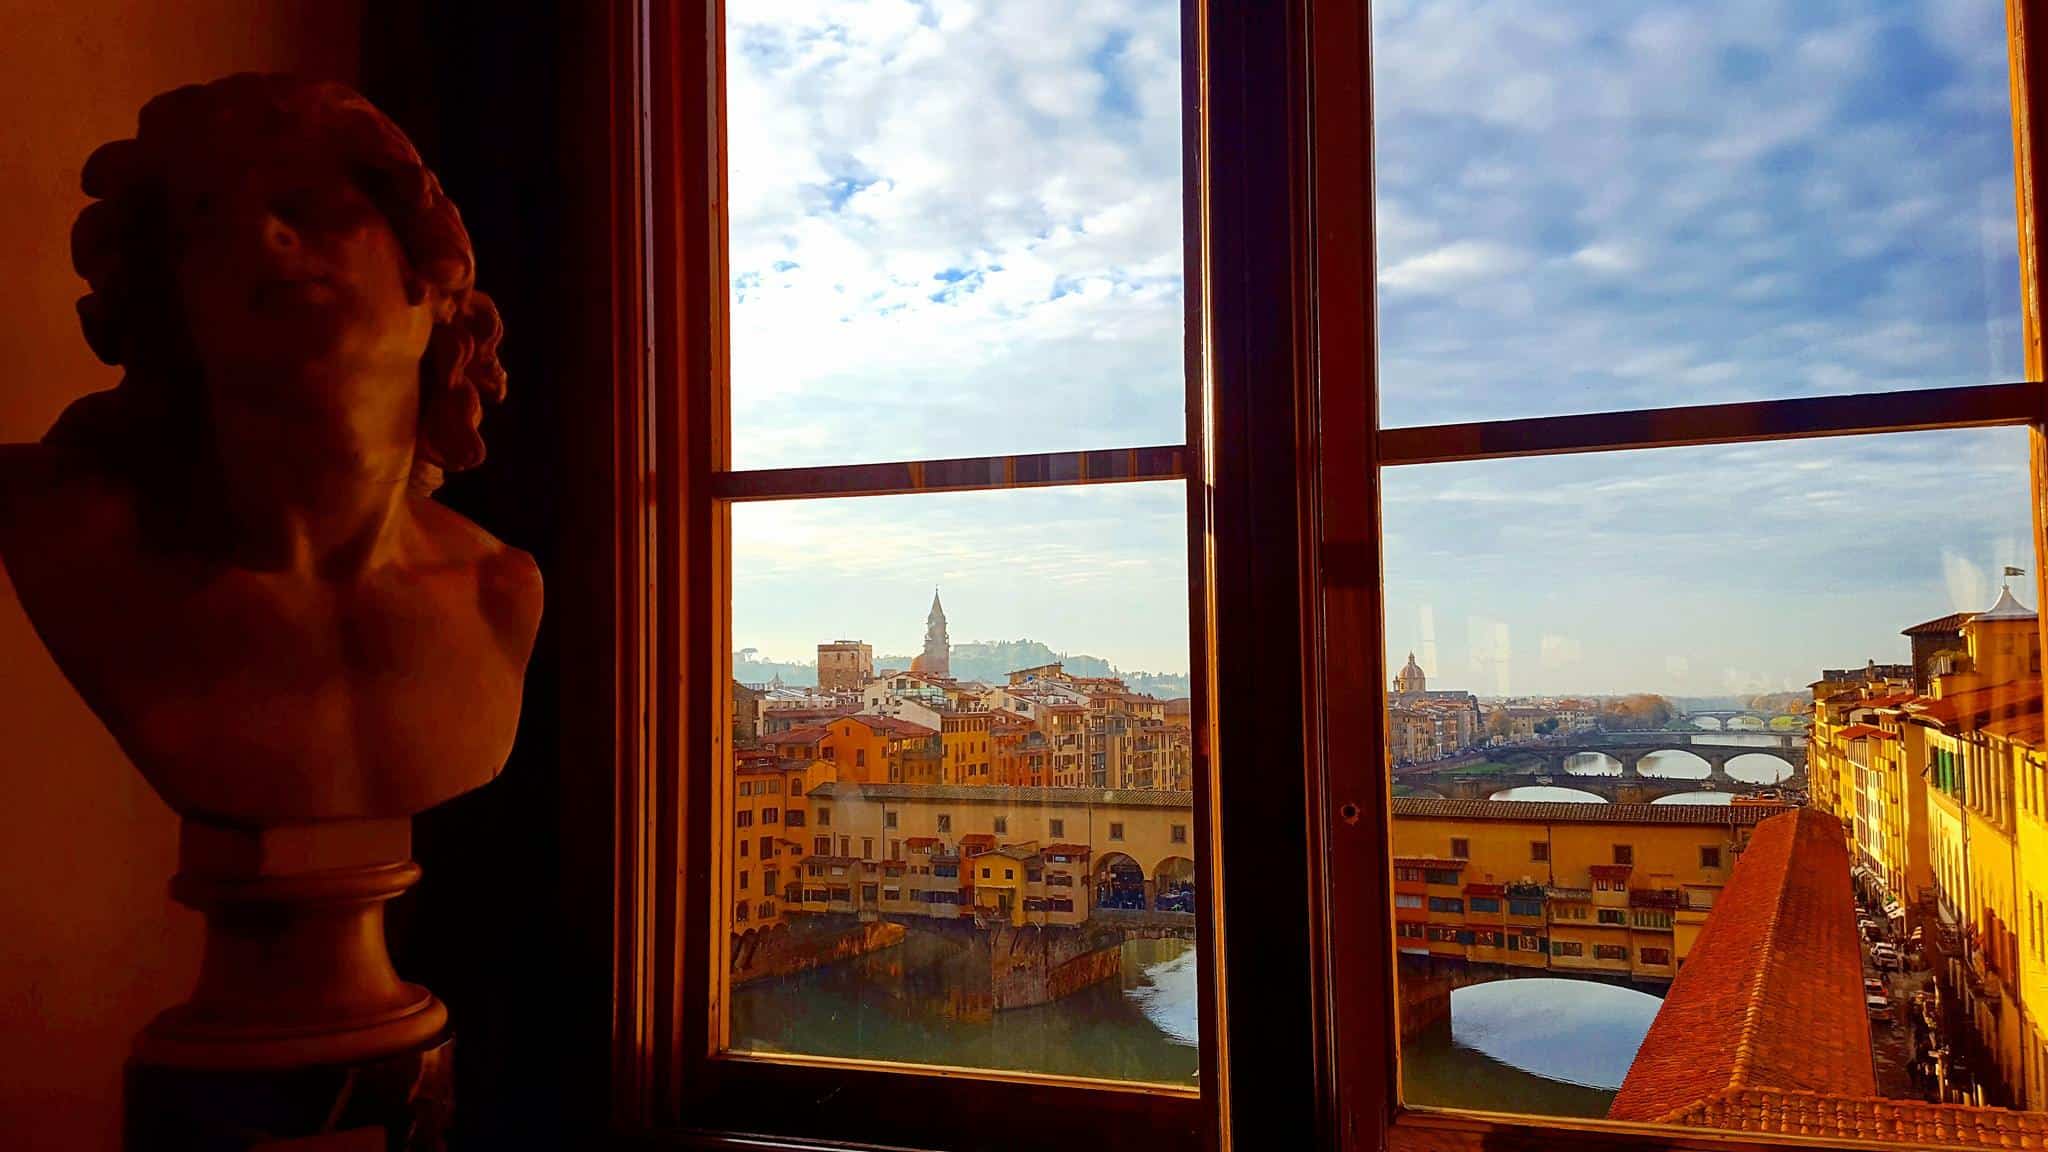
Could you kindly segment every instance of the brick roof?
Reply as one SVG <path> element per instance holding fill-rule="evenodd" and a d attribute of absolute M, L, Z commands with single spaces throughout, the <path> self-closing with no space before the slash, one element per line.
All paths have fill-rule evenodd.
<path fill-rule="evenodd" d="M 1774 809 L 1728 805 L 1677 805 L 1458 800 L 1408 796 L 1392 798 L 1393 816 L 1476 819 L 1536 823 L 1593 822 L 1734 827 L 1755 825 L 1773 815 Z"/>
<path fill-rule="evenodd" d="M 938 734 L 937 730 L 899 718 L 864 713 L 851 715 L 841 718 L 862 724 L 876 733 L 897 738 L 928 738 Z"/>
<path fill-rule="evenodd" d="M 2048 1113 L 1870 1097 L 1844 1098 L 1814 1092 L 1759 1088 L 1725 1091 L 1666 1118 L 1667 1122 L 1705 1128 L 1814 1137 L 1826 1140 L 1864 1140 L 1891 1146 L 1907 1145 L 1949 1148 L 2038 1148 L 2048 1143 Z"/>
<path fill-rule="evenodd" d="M 1847 854 L 1840 821 L 1830 814 L 1808 808 L 1775 815 L 1759 824 L 1658 1012 L 1607 1115 L 1614 1120 L 1665 1121 L 1731 1092 L 1764 1089 L 1853 1098 L 1877 1096 Z"/>
<path fill-rule="evenodd" d="M 1877 726 L 1858 723 L 1844 728 L 1837 734 L 1840 738 L 1850 740 L 1868 738 L 1887 740 L 1896 738 L 1892 734 Z"/>
<path fill-rule="evenodd" d="M 1928 634 L 1949 634 L 1959 632 L 1962 626 L 1976 616 L 1976 612 L 1958 612 L 1921 623 L 1902 630 L 1901 635 L 1910 636 Z"/>

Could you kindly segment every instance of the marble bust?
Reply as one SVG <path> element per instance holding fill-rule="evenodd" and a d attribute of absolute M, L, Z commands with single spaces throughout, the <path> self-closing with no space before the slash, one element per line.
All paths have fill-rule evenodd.
<path fill-rule="evenodd" d="M 473 286 L 475 262 L 459 214 L 401 132 L 363 99 L 342 86 L 247 74 L 160 95 L 142 110 L 138 136 L 100 147 L 83 170 L 90 203 L 73 228 L 73 261 L 92 288 L 78 308 L 92 350 L 127 373 L 119 386 L 72 404 L 40 444 L 0 447 L 0 551 L 32 622 L 59 666 L 157 791 L 179 814 L 246 827 L 411 814 L 490 781 L 508 757 L 542 602 L 534 562 L 431 498 L 443 473 L 482 462 L 481 407 L 504 397 L 496 308 Z"/>
<path fill-rule="evenodd" d="M 170 1061 L 231 1066 L 343 1058 L 418 1040 L 446 1016 L 422 989 L 398 983 L 383 952 L 380 903 L 410 885 L 409 816 L 491 781 L 511 750 L 543 596 L 536 564 L 432 497 L 444 474 L 483 462 L 482 410 L 505 397 L 497 309 L 475 285 L 475 258 L 459 213 L 401 131 L 362 97 L 338 84 L 247 74 L 164 93 L 142 108 L 137 135 L 99 147 L 82 170 L 88 204 L 71 233 L 74 264 L 91 289 L 77 307 L 90 348 L 124 373 L 118 386 L 72 403 L 40 443 L 0 446 L 0 559 L 55 663 L 184 825 L 176 896 L 208 913 L 209 941 L 199 995 L 159 1023 Z M 375 924 L 296 915 L 323 899 Z M 263 969 L 321 953 L 321 977 Z"/>

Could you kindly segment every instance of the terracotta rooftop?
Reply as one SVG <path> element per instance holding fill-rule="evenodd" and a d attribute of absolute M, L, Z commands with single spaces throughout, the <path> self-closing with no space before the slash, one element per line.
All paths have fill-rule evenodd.
<path fill-rule="evenodd" d="M 1734 827 L 1754 825 L 1772 815 L 1773 810 L 1731 805 L 1677 805 L 1461 800 L 1409 796 L 1392 798 L 1393 815 L 1397 818 L 1431 817 L 1511 821 L 1525 823 L 1557 823 L 1590 822 Z"/>
<path fill-rule="evenodd" d="M 899 718 L 868 714 L 852 714 L 842 718 L 864 725 L 876 733 L 897 738 L 928 738 L 937 734 L 937 730 Z"/>
<path fill-rule="evenodd" d="M 2048 1144 L 2048 1113 L 2011 1111 L 2002 1109 L 1872 1097 L 1843 1098 L 1815 1092 L 1762 1088 L 1727 1090 L 1666 1118 L 1667 1122 L 1694 1127 L 1811 1137 L 1827 1140 L 1862 1140 L 1890 1146 L 1908 1145 L 1947 1148 L 2040 1148 Z"/>
<path fill-rule="evenodd" d="M 1880 739 L 1896 739 L 1892 734 L 1877 726 L 1859 723 L 1845 727 L 1837 734 L 1840 738 L 1848 740 L 1869 738 Z"/>
<path fill-rule="evenodd" d="M 1729 1095 L 1755 1089 L 1813 1093 L 1847 1099 L 1877 1096 L 1847 853 L 1840 821 L 1810 807 L 1780 814 L 1760 823 L 1672 985 L 1607 1114 L 1617 1120 L 1668 1121 Z"/>
<path fill-rule="evenodd" d="M 820 785 L 812 795 L 828 793 L 837 797 L 876 800 L 930 800 L 989 803 L 1008 806 L 1033 805 L 1087 805 L 1180 808 L 1192 807 L 1192 792 L 1182 790 L 1105 789 L 1062 787 L 1003 787 L 979 785 L 953 785 L 885 784 L 843 782 Z"/>
<path fill-rule="evenodd" d="M 1976 612 L 1958 612 L 1921 623 L 1902 630 L 1901 634 L 1905 636 L 1951 634 L 1959 632 L 1962 626 L 1976 616 Z"/>

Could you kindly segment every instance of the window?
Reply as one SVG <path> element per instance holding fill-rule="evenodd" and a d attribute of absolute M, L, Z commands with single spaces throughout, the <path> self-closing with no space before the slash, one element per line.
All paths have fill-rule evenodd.
<path fill-rule="evenodd" d="M 822 807 L 815 810 L 816 824 L 820 827 L 828 827 L 831 823 L 831 810 Z"/>
<path fill-rule="evenodd" d="M 1508 902 L 1510 915 L 1526 917 L 1539 917 L 1543 915 L 1543 904 L 1541 900 L 1527 899 L 1513 899 Z"/>
<path fill-rule="evenodd" d="M 1640 950 L 1641 961 L 1646 965 L 1667 966 L 1672 962 L 1670 952 L 1667 948 L 1656 947 L 1645 947 Z"/>
<path fill-rule="evenodd" d="M 1424 898 L 1418 894 L 1400 893 L 1395 895 L 1395 904 L 1396 908 L 1419 909 L 1424 908 Z"/>
<path fill-rule="evenodd" d="M 1595 944 L 1593 950 L 1595 959 L 1626 961 L 1628 957 L 1628 951 L 1626 947 L 1621 945 Z"/>
<path fill-rule="evenodd" d="M 2012 150 L 2005 118 L 1980 90 L 2003 88 L 1995 53 L 1969 52 L 1966 59 L 1954 45 L 1960 20 L 1938 38 L 1913 21 L 1884 13 L 1882 30 L 1861 41 L 1826 36 L 1828 13 L 1809 15 L 1803 9 L 1781 23 L 1732 43 L 1707 5 L 1682 14 L 1688 20 L 1618 6 L 1619 17 L 1585 16 L 1575 12 L 1561 44 L 1529 34 L 1504 7 L 1473 15 L 1475 41 L 1542 44 L 1512 69 L 1497 66 L 1515 54 L 1495 50 L 1463 51 L 1448 48 L 1426 57 L 1428 66 L 1403 63 L 1417 59 L 1425 45 L 1443 40 L 1427 5 L 1381 6 L 1372 29 L 1380 76 L 1346 73 L 1336 43 L 1365 43 L 1362 33 L 1349 38 L 1332 38 L 1328 26 L 1340 5 L 1316 6 L 1316 17 L 1293 31 L 1320 51 L 1334 53 L 1339 67 L 1318 55 L 1318 67 L 1289 73 L 1317 96 L 1317 116 L 1298 121 L 1315 130 L 1300 137 L 1288 132 L 1266 133 L 1269 139 L 1299 140 L 1319 161 L 1300 169 L 1286 168 L 1304 187 L 1316 190 L 1320 210 L 1342 212 L 1348 203 L 1361 215 L 1349 222 L 1370 225 L 1364 214 L 1377 212 L 1377 227 L 1354 228 L 1369 243 L 1351 255 L 1378 252 L 1380 264 L 1350 261 L 1362 308 L 1366 293 L 1377 290 L 1382 311 L 1369 329 L 1384 355 L 1377 362 L 1369 357 L 1333 355 L 1344 351 L 1338 322 L 1306 319 L 1299 327 L 1276 325 L 1301 341 L 1304 359 L 1324 366 L 1314 380 L 1326 405 L 1310 406 L 1302 393 L 1302 413 L 1322 413 L 1326 423 L 1316 434 L 1350 438 L 1302 475 L 1329 478 L 1354 462 L 1360 482 L 1348 487 L 1323 484 L 1314 516 L 1303 516 L 1302 613 L 1305 633 L 1323 621 L 1372 630 L 1363 636 L 1333 627 L 1321 643 L 1366 652 L 1366 671 L 1383 661 L 1391 674 L 1404 660 L 1408 628 L 1418 644 L 1418 666 L 1427 665 L 1433 680 L 1426 692 L 1461 687 L 1487 699 L 1535 698 L 1547 687 L 1532 669 L 1554 672 L 1575 665 L 1585 671 L 1582 682 L 1603 685 L 1599 678 L 1620 667 L 1588 643 L 1572 584 L 1599 585 L 1619 602 L 1634 583 L 1614 552 L 1562 555 L 1523 547 L 1529 539 L 1460 518 L 1473 506 L 1505 491 L 1562 500 L 1554 509 L 1512 516 L 1510 527 L 1529 533 L 1575 531 L 1574 540 L 1586 545 L 1616 520 L 1589 520 L 1575 497 L 1597 491 L 1599 502 L 1631 491 L 1684 494 L 1694 500 L 1702 488 L 1688 486 L 1697 476 L 1600 473 L 1620 458 L 1614 455 L 1655 441 L 1668 458 L 1699 452 L 1700 467 L 1672 470 L 1743 477 L 1774 472 L 1727 454 L 1749 451 L 1761 436 L 1791 432 L 1885 431 L 1940 423 L 1946 431 L 1925 436 L 1942 441 L 1963 430 L 1954 425 L 2007 424 L 2032 418 L 2042 407 L 2029 389 L 1897 401 L 1896 390 L 2013 379 L 2030 372 L 2011 347 L 2020 328 L 2008 297 L 2019 277 L 1997 250 L 1999 239 L 2023 230 L 1999 225 L 2002 204 L 2032 204 L 2031 188 L 2000 190 L 1985 164 L 1968 162 L 1984 152 L 1986 119 L 1998 128 L 1992 150 L 2009 170 Z M 1481 600 L 1445 581 L 1425 614 L 1413 600 L 1401 601 L 1397 592 L 1414 554 L 1399 555 L 1404 539 L 1445 554 L 1452 565 L 1472 564 L 1488 554 L 1519 557 L 1532 594 L 1551 597 L 1555 613 L 1546 625 Z M 1827 525 L 1879 514 L 1855 506 L 1857 494 L 1921 491 L 1949 480 L 1911 467 L 1884 481 L 1857 485 L 1847 498 L 1823 482 L 1831 476 L 1883 476 L 1894 458 L 1857 453 L 1839 472 L 1815 468 L 1798 500 L 1739 500 L 1739 515 L 1774 545 L 1789 539 L 1753 519 L 1786 508 L 1807 524 Z M 1386 908 L 1376 897 L 1335 903 L 1339 941 L 1318 941 L 1332 965 L 1362 965 L 1372 980 L 1328 979 L 1331 995 L 1389 999 L 1374 957 L 1385 952 Z M 748 445 L 734 459 L 714 459 L 710 467 L 757 470 L 784 463 L 795 469 L 813 462 L 837 463 L 900 430 L 886 417 L 867 418 L 882 429 L 875 435 L 787 436 L 772 445 L 767 435 L 727 435 L 721 427 L 712 442 Z M 1429 698 L 1418 696 L 1413 717 L 1390 716 L 1384 732 L 1377 717 L 1358 724 L 1366 743 L 1401 733 L 1404 725 L 1415 741 L 1405 751 L 1448 745 L 1448 757 L 1511 745 L 1521 735 L 1462 732 L 1456 716 L 1431 720 L 1432 731 L 1422 731 Z M 1378 92 L 1378 156 L 1358 156 L 1356 178 L 1342 176 L 1332 162 L 1331 137 L 1342 138 L 1340 117 L 1321 115 L 1335 103 L 1334 88 Z M 1293 805 L 1305 811 L 1329 811 L 1336 843 L 1350 843 L 1369 836 L 1381 858 L 1394 852 L 1379 800 L 1354 782 L 1349 797 L 1334 788 L 1327 807 Z M 1778 685 L 1798 673 L 1813 675 L 1821 666 L 1793 670 L 1738 665 L 1696 650 L 1668 652 L 1652 668 L 1678 668 L 1682 662 L 1691 672 L 1671 672 L 1673 678 L 1709 676 L 1718 679 L 1715 695 L 1753 694 L 1740 678 L 1755 673 Z M 1333 307 L 1343 252 L 1329 252 L 1346 230 L 1294 221 L 1317 246 L 1302 263 L 1318 317 L 1341 311 Z M 734 294 L 749 292 L 748 306 L 774 308 L 774 295 L 800 289 L 819 270 L 775 268 L 774 244 L 758 262 L 761 280 L 738 283 L 750 268 L 733 258 Z M 1628 519 L 1619 524 L 1635 533 L 1619 552 L 1628 558 L 1654 555 L 1658 548 L 1644 544 L 1654 525 L 1657 546 L 1724 523 L 1709 515 Z M 1500 464 L 1488 479 L 1514 479 L 1521 461 L 1484 458 L 1584 449 L 1588 454 L 1545 458 L 1583 467 L 1576 480 L 1564 468 L 1519 486 L 1467 487 L 1480 465 Z M 757 471 L 718 471 L 715 523 L 728 501 L 767 499 L 759 508 L 789 504 L 776 493 L 757 495 L 771 480 Z M 1840 108 L 1882 96 L 1888 78 L 1902 78 L 1912 88 L 1907 97 L 1851 116 L 1859 130 L 1856 145 L 1826 122 Z M 1733 603 L 1687 601 L 1687 615 L 1724 623 L 1731 634 L 1751 605 L 1720 565 L 1715 568 L 1729 585 Z M 899 190 L 853 178 L 817 190 L 826 204 L 863 206 L 856 199 L 872 189 L 877 198 Z M 1744 100 L 1698 100 L 1680 81 L 1718 75 L 1741 84 Z M 754 400 L 712 397 L 714 411 L 754 404 L 756 428 L 774 428 L 774 387 L 757 388 Z M 1619 133 L 1642 122 L 1656 123 L 1659 134 L 1650 140 L 1623 139 L 1610 149 L 1568 147 L 1586 134 Z M 1724 411 L 1640 416 L 1640 408 L 1667 400 L 1730 401 L 1742 406 Z M 1350 1050 L 1376 1051 L 1399 1041 L 1399 1033 L 1376 1010 L 1339 1016 L 1357 1026 L 1387 1025 L 1385 1045 L 1370 1036 Z M 788 393 L 805 400 L 842 382 L 827 375 L 793 373 Z M 1571 58 L 1562 48 L 1609 53 L 1601 68 L 1544 76 L 1543 67 L 1563 69 Z M 1840 100 L 1785 100 L 1780 84 L 1838 85 Z M 1605 107 L 1642 109 L 1642 115 L 1588 117 L 1575 93 L 1591 91 L 1605 94 Z M 748 370 L 741 349 L 752 348 L 757 363 L 775 352 L 760 325 L 750 343 L 735 338 L 735 377 Z M 1377 748 L 1365 755 L 1328 755 L 1330 765 L 1356 765 L 1369 782 L 1382 782 Z M 1367 1126 L 1397 1114 L 1404 1133 L 1417 1115 L 1379 1107 L 1381 1090 L 1365 1089 Z M 1883 533 L 1901 550 L 1939 556 L 1946 543 L 1899 534 L 1890 524 Z M 1873 195 L 1872 184 L 1909 172 L 1930 174 L 1907 190 L 1925 195 Z M 877 458 L 931 459 L 916 442 L 932 436 L 930 426 L 901 433 L 911 439 L 896 453 L 876 448 Z M 1806 455 L 1796 463 L 1827 464 L 1829 449 L 1843 448 L 1839 437 L 1796 441 Z M 1485 164 L 1426 147 L 1436 141 L 1449 149 L 1483 131 Z M 1319 707 L 1356 709 L 1365 696 L 1350 684 L 1322 694 Z M 1563 886 L 1586 884 L 1582 859 L 1538 871 Z M 1402 504 L 1412 494 L 1391 491 L 1403 478 L 1445 497 L 1437 504 Z M 1640 836 L 1646 864 L 1658 869 L 1674 866 L 1662 841 Z M 1767 177 L 1797 178 L 1802 195 L 1784 198 L 1753 182 Z M 1678 204 L 1696 215 L 1674 225 L 1639 208 Z M 1988 547 L 1961 550 L 1981 574 L 2002 559 Z M 1339 827 L 1336 816 L 1350 797 L 1365 796 L 1363 818 Z M 1862 413 L 1832 401 L 1844 395 L 1891 397 Z M 1896 54 L 1914 63 L 1874 70 L 1862 60 L 1881 44 L 1886 62 Z M 1233 127 L 1228 103 L 1221 112 L 1204 104 L 1205 130 Z M 1203 300 L 1205 322 L 1232 323 L 1235 309 Z M 1429 100 L 1420 89 L 1432 83 L 1474 98 L 1462 101 Z M 1940 119 L 1934 131 L 1913 131 L 1928 122 L 1902 119 L 1902 108 L 1919 108 Z M 1758 114 L 1758 109 L 1808 108 L 1818 122 Z M 897 354 L 936 362 L 946 349 L 904 341 L 913 350 Z M 972 278 L 937 280 L 934 293 L 960 297 Z M 1652 107 L 1643 76 L 1671 89 L 1668 104 Z M 1766 140 L 1732 130 L 1759 122 L 1783 130 Z M 1532 418 L 1590 412 L 1593 418 L 1564 424 L 1535 424 Z M 1827 403 L 1760 400 L 1758 397 L 1795 390 Z M 678 950 L 699 966 L 720 950 L 694 945 Z M 751 49 L 745 36 L 731 29 L 730 57 L 743 59 Z M 1951 356 L 1966 328 L 1982 354 Z M 1955 287 L 1954 268 L 1966 268 L 1985 288 Z M 1261 170 L 1275 165 L 1243 164 L 1234 170 L 1256 187 Z M 693 669 L 689 682 L 724 685 L 725 677 Z M 1657 306 L 1644 312 L 1624 312 L 1621 303 L 1652 298 Z M 1501 359 L 1534 348 L 1512 372 L 1500 372 Z M 1282 436 L 1266 442 L 1277 446 L 1283 465 L 1297 464 Z M 1918 155 L 1922 163 L 1886 163 L 1892 149 Z M 1657 622 L 1632 613 L 1612 612 L 1647 631 Z M 1969 227 L 1914 226 L 1913 220 L 1968 221 Z M 1414 855 L 1429 855 L 1445 831 L 1438 827 Z M 1592 190 L 1569 179 L 1571 173 L 1601 174 Z M 1603 235 L 1603 226 L 1628 222 L 1628 234 L 1619 238 Z M 1502 839 L 1494 831 L 1476 834 L 1487 853 Z M 1853 568 L 1785 562 L 1782 566 L 1837 572 Z M 1349 601 L 1340 611 L 1310 602 L 1319 596 Z M 1070 779 L 1085 778 L 1087 759 L 1077 752 Z M 1673 67 L 1674 57 L 1657 55 L 1675 45 L 1678 60 L 1694 61 L 1695 69 Z M 704 812 L 688 827 L 723 830 Z M 1385 590 L 1366 576 L 1385 560 Z M 764 71 L 778 58 L 776 43 L 759 55 Z M 1243 233 L 1236 226 L 1200 234 L 1234 239 Z M 1448 670 L 1467 674 L 1473 683 L 1458 685 L 1443 679 Z M 1412 531 L 1436 515 L 1437 537 Z M 748 132 L 712 132 L 748 147 Z M 734 187 L 733 201 L 740 206 L 754 199 L 744 194 L 744 181 Z M 970 435 L 1009 436 L 1015 429 L 976 429 Z M 1385 515 L 1375 506 L 1383 477 L 1391 484 L 1384 497 Z M 1228 204 L 1229 188 L 1198 188 Z M 1291 661 L 1265 675 L 1291 676 L 1298 670 Z M 1249 853 L 1233 853 L 1229 867 L 1246 867 Z M 805 555 L 792 536 L 776 546 Z M 656 907 L 717 905 L 653 900 Z M 1226 453 L 1202 456 L 1203 465 L 1232 459 Z M 1383 635 L 1381 604 L 1359 601 L 1387 595 Z M 1886 643 L 1908 620 L 1890 620 Z M 1189 341 L 1224 350 L 1231 341 Z M 1708 451 L 1685 445 L 1728 440 Z M 1408 757 L 1402 771 L 1432 762 Z M 718 617 L 716 605 L 689 618 Z M 1488 68 L 1475 70 L 1465 57 L 1477 56 Z M 1387 427 L 1382 431 L 1371 420 L 1383 411 Z M 717 875 L 715 870 L 684 870 L 683 875 Z M 1227 590 L 1204 589 L 1227 604 Z M 1552 845 L 1560 857 L 1569 853 L 1562 839 Z M 1339 678 L 1351 673 L 1341 669 L 1316 674 Z M 1686 572 L 1670 571 L 1672 589 Z M 1602 958 L 1604 963 L 1626 963 L 1627 956 Z M 1945 263 L 1938 249 L 1958 249 Z M 715 631 L 713 645 L 723 647 L 726 637 Z M 1596 83 L 1573 83 L 1573 77 L 1595 77 Z M 679 1080 L 695 1082 L 692 1065 Z M 1474 338 L 1480 332 L 1492 338 L 1492 346 Z M 1566 732 L 1578 718 L 1560 718 Z M 1542 1146 L 1540 1138 L 1519 1140 L 1529 1146 Z M 1370 189 L 1377 187 L 1383 200 L 1376 205 Z M 1418 636 L 1427 629 L 1435 650 Z M 735 315 L 735 327 L 755 322 Z M 1294 538 L 1275 551 L 1292 552 Z M 713 253 L 712 267 L 729 265 Z M 785 412 L 806 406 L 789 400 Z M 1352 141 L 1366 138 L 1363 130 L 1351 133 Z M 840 357 L 844 363 L 861 363 L 857 357 Z M 1967 85 L 1961 94 L 1945 85 Z M 1348 1079 L 1339 1067 L 1334 1073 L 1339 1081 Z M 1232 933 L 1242 943 L 1252 934 Z"/>
<path fill-rule="evenodd" d="M 1633 865 L 1633 846 L 1628 844 L 1614 844 L 1612 850 L 1612 864 L 1619 866 Z"/>
<path fill-rule="evenodd" d="M 833 742 L 852 749 L 829 784 L 837 855 L 865 877 L 878 830 L 941 876 L 971 858 L 955 908 L 992 909 L 1011 892 L 976 892 L 971 881 L 1018 883 L 1018 868 L 987 859 L 1013 837 L 1046 844 L 1048 800 L 990 772 L 987 705 L 962 689 L 1001 686 L 1030 710 L 1076 707 L 1071 728 L 1045 735 L 1053 771 L 1067 825 L 1056 834 L 1091 838 L 1078 882 L 1100 909 L 1194 913 L 1191 819 L 1203 771 L 1191 722 L 1152 719 L 1197 694 L 1190 633 L 1191 380 L 1183 175 L 1180 4 L 1155 0 L 1093 15 L 1052 46 L 1019 22 L 1021 10 L 973 0 L 957 9 L 901 13 L 860 2 L 817 9 L 725 5 L 722 54 L 729 89 L 723 143 L 723 349 L 714 355 L 713 523 L 706 549 L 727 567 L 715 577 L 729 673 L 704 683 L 798 683 L 777 662 L 828 645 L 870 644 L 874 668 L 902 673 L 861 685 L 863 712 L 830 722 Z M 746 981 L 712 997 L 712 1052 L 882 1062 L 872 1074 L 915 1081 L 904 1062 L 1159 1085 L 1184 1112 L 1200 1102 L 1196 1014 L 1180 1006 L 1169 1027 L 1142 1015 L 1115 1044 L 1085 1043 L 1090 1006 L 1039 975 L 1044 1005 L 1004 1017 L 1001 1044 L 961 1004 L 988 1004 L 971 966 L 945 962 L 959 933 L 995 930 L 938 909 L 935 923 L 891 911 L 908 944 L 876 963 L 855 955 L 833 968 L 844 1004 L 796 1018 L 785 1010 L 795 981 Z M 1178 925 L 1140 945 L 1113 979 L 1138 989 L 1161 962 L 1196 953 L 1192 928 Z M 973 637 L 1029 637 L 992 646 Z"/>
<path fill-rule="evenodd" d="M 1700 867 L 1704 870 L 1718 870 L 1721 866 L 1721 848 L 1717 846 L 1701 846 L 1699 850 Z"/>
<path fill-rule="evenodd" d="M 1613 925 L 1625 925 L 1629 922 L 1626 910 L 1618 909 L 1602 908 L 1597 910 L 1597 918 L 1599 923 Z"/>
<path fill-rule="evenodd" d="M 750 873 L 744 870 L 739 873 L 739 888 L 743 891 L 749 887 Z"/>
<path fill-rule="evenodd" d="M 1472 897 L 1469 902 L 1471 911 L 1475 913 L 1497 913 L 1501 911 L 1501 902 L 1498 898 L 1478 897 Z"/>
<path fill-rule="evenodd" d="M 1584 946 L 1582 942 L 1576 941 L 1563 941 L 1552 938 L 1551 943 L 1551 953 L 1555 956 L 1563 956 L 1578 957 L 1584 955 Z"/>
<path fill-rule="evenodd" d="M 1048 820 L 1048 827 L 1049 835 L 1055 837 L 1061 837 L 1065 835 L 1065 823 L 1063 818 L 1052 818 Z"/>
<path fill-rule="evenodd" d="M 821 856 L 829 856 L 831 852 L 831 841 L 829 836 L 819 836 L 815 838 L 813 848 L 814 854 Z"/>
<path fill-rule="evenodd" d="M 1530 841 L 1530 851 L 1529 858 L 1531 862 L 1547 862 L 1549 858 L 1549 846 L 1548 841 Z"/>
<path fill-rule="evenodd" d="M 1461 881 L 1461 875 L 1458 871 L 1450 869 L 1424 869 L 1424 875 L 1427 883 L 1433 885 L 1458 885 Z"/>
<path fill-rule="evenodd" d="M 768 807 L 761 810 L 761 823 L 766 824 L 774 824 L 779 822 L 779 812 L 778 808 Z"/>
<path fill-rule="evenodd" d="M 1470 858 L 1469 839 L 1462 838 L 1452 838 L 1450 842 L 1450 856 L 1455 859 L 1461 859 Z"/>
<path fill-rule="evenodd" d="M 764 860 L 773 858 L 777 855 L 774 837 L 765 835 L 759 838 L 759 857 Z"/>
<path fill-rule="evenodd" d="M 744 838 L 740 838 L 738 842 L 739 854 L 742 858 L 746 858 L 748 855 L 749 842 Z"/>
<path fill-rule="evenodd" d="M 1463 913 L 1463 902 L 1461 898 L 1433 897 L 1429 898 L 1429 910 L 1434 912 L 1457 913 Z"/>
<path fill-rule="evenodd" d="M 753 811 L 744 809 L 735 813 L 735 827 L 751 827 L 753 824 L 753 819 L 754 815 Z"/>

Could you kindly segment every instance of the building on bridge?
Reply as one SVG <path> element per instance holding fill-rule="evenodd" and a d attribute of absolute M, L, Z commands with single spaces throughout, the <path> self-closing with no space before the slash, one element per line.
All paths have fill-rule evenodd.
<path fill-rule="evenodd" d="M 1668 980 L 1677 972 L 1726 883 L 1752 827 L 1782 809 L 1767 805 L 1670 805 L 1467 801 L 1401 797 L 1393 799 L 1397 944 L 1406 956 L 1652 981 Z"/>
<path fill-rule="evenodd" d="M 1832 815 L 1809 808 L 1778 815 L 1757 826 L 1719 904 L 1670 989 L 1607 1114 L 1614 1120 L 1891 1145 L 2006 1148 L 2048 1145 L 2048 1117 L 1990 1108 L 1881 1097 L 1876 1080 L 1862 978 L 1862 955 L 1853 924 L 1854 899 L 1842 826 Z"/>

